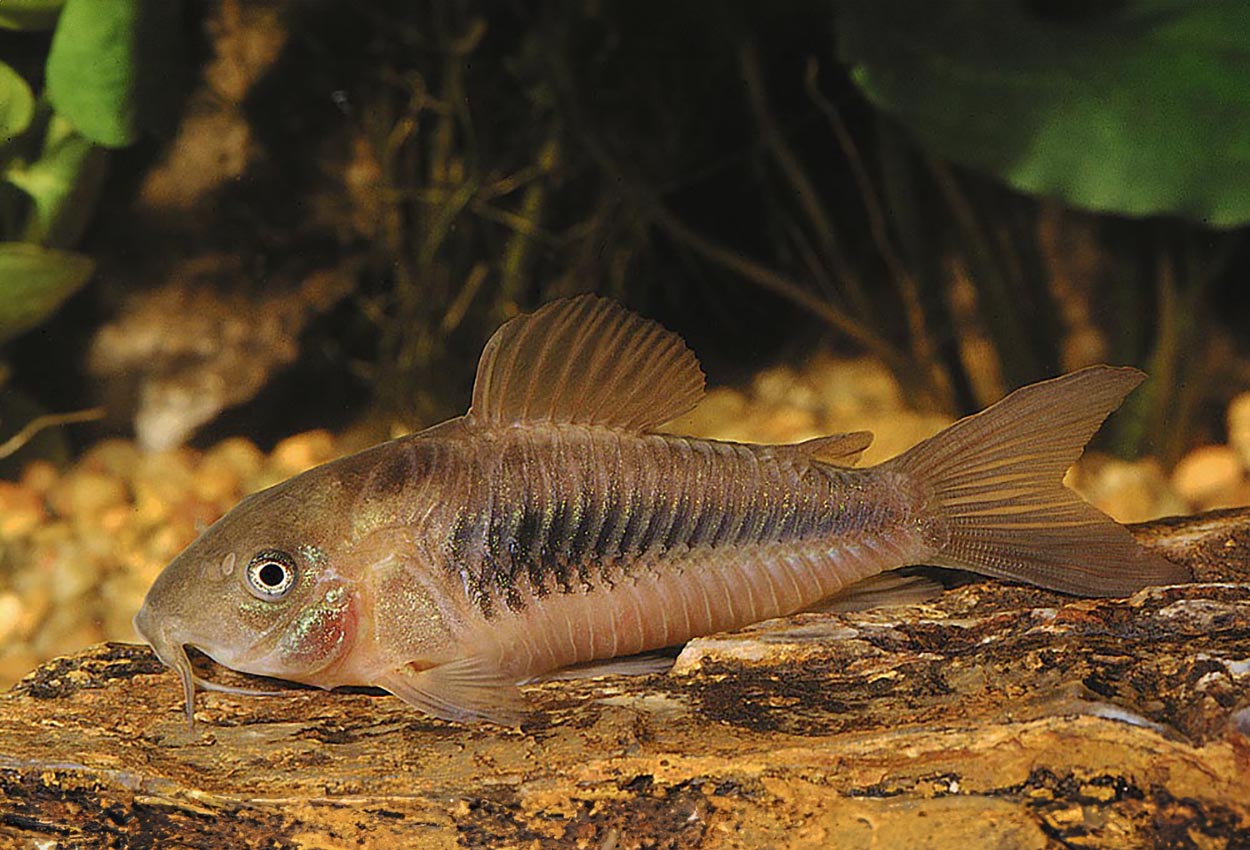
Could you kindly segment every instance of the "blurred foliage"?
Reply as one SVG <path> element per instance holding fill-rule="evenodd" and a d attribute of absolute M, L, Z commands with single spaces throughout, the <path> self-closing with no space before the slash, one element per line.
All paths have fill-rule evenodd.
<path fill-rule="evenodd" d="M 108 149 L 132 144 L 142 127 L 150 126 L 155 109 L 168 107 L 169 98 L 150 97 L 150 92 L 171 87 L 176 79 L 169 63 L 178 41 L 175 30 L 179 4 L 174 0 L 6 0 L 0 7 L 0 27 L 18 31 L 4 36 L 5 53 L 0 56 L 0 344 L 37 326 L 90 279 L 95 265 L 91 257 L 69 250 L 78 243 L 90 218 L 106 176 Z M 44 427 L 83 419 L 77 414 L 47 417 L 11 388 L 0 399 L 0 433 L 9 437 L 0 455 L 12 455 Z"/>
<path fill-rule="evenodd" d="M 703 2 L 614 4 L 549 2 L 519 11 L 462 0 L 448 3 L 378 3 L 364 13 L 366 50 L 349 99 L 381 184 L 374 281 L 360 296 L 380 349 L 366 369 L 384 403 L 428 421 L 458 409 L 481 340 L 501 320 L 544 299 L 591 287 L 630 301 L 677 300 L 675 283 L 732 334 L 754 321 L 722 306 L 738 280 L 772 293 L 828 325 L 836 336 L 886 362 L 917 405 L 967 413 L 1015 387 L 1097 358 L 1145 366 L 1157 376 L 1120 429 L 1118 450 L 1132 455 L 1148 444 L 1173 458 L 1190 434 L 1193 388 L 1210 361 L 1199 352 L 1212 322 L 1204 309 L 1243 236 L 1163 218 L 1139 222 L 1076 215 L 954 165 L 973 164 L 1022 189 L 1060 196 L 1068 203 L 1137 215 L 1172 212 L 1231 226 L 1250 211 L 1244 136 L 1245 100 L 1237 98 L 1245 42 L 1222 1 L 1194 8 L 1160 0 L 1092 4 L 960 2 L 922 15 L 915 2 L 795 4 L 781 17 L 762 7 Z M 323 9 L 320 27 L 302 33 L 308 57 L 326 56 L 344 29 Z M 1074 229 L 1094 243 L 1094 259 L 1075 270 L 1052 231 Z M 1087 313 L 1100 344 L 1073 346 L 1073 300 Z"/>
<path fill-rule="evenodd" d="M 0 61 L 0 177 L 8 190 L 0 192 L 0 288 L 0 341 L 28 329 L 52 311 L 90 277 L 90 259 L 64 250 L 77 243 L 88 221 L 104 179 L 107 161 L 106 148 L 129 145 L 150 116 L 143 113 L 146 100 L 139 95 L 159 81 L 166 86 L 174 78 L 166 64 L 178 4 L 157 0 L 63 0 L 59 2 L 6 2 L 0 11 L 0 25 L 21 30 L 54 30 L 42 69 L 35 65 L 29 76 L 46 78 L 46 89 L 36 96 L 23 73 Z"/>
<path fill-rule="evenodd" d="M 1181 215 L 1193 223 L 1142 222 L 1104 244 L 1115 271 L 1101 285 L 1118 315 L 1106 351 L 1111 359 L 1142 364 L 1155 380 L 1133 397 L 1118 424 L 1117 447 L 1122 454 L 1138 455 L 1148 442 L 1168 462 L 1185 449 L 1208 361 L 1203 355 L 1211 290 L 1244 238 L 1242 232 L 1215 233 L 1205 229 L 1243 226 L 1250 216 L 1250 15 L 1242 0 L 1131 0 L 1077 4 L 1048 0 L 990 4 L 961 0 L 937 8 L 911 0 L 885 0 L 874 4 L 838 3 L 838 51 L 856 84 L 872 102 L 900 122 L 926 152 L 979 169 L 1020 190 L 1056 198 L 1070 206 L 1129 216 Z M 1053 258 L 1042 257 L 1036 274 L 1017 261 L 998 275 L 982 265 L 990 241 L 976 236 L 978 208 L 959 201 L 940 164 L 934 169 L 968 246 L 984 320 L 1008 386 L 1037 376 L 1063 338 L 1059 304 L 1049 284 Z M 1028 245 L 1027 232 L 1012 237 L 1015 246 Z"/>
<path fill-rule="evenodd" d="M 66 0 L 54 31 L 46 65 L 46 96 L 54 111 L 91 142 L 107 148 L 120 148 L 135 143 L 141 131 L 166 125 L 179 82 L 178 63 L 185 60 L 179 49 L 180 1 L 173 0 Z"/>
<path fill-rule="evenodd" d="M 374 283 L 361 292 L 361 310 L 377 339 L 378 352 L 362 367 L 385 405 L 425 423 L 462 409 L 481 342 L 499 322 L 541 301 L 591 288 L 638 305 L 651 299 L 676 300 L 674 259 L 656 230 L 660 197 L 699 197 L 699 189 L 734 186 L 724 170 L 743 171 L 752 141 L 741 133 L 739 93 L 723 83 L 738 72 L 729 36 L 743 21 L 729 23 L 716 4 L 611 6 L 549 3 L 525 11 L 456 1 L 452 3 L 378 3 L 365 14 L 369 32 L 358 36 L 368 47 L 349 97 L 380 185 Z M 341 45 L 346 21 L 320 9 L 303 17 L 297 68 Z M 723 293 L 729 282 L 714 268 L 702 274 L 688 262 L 694 255 L 680 249 L 675 264 L 703 276 L 706 293 Z M 747 211 L 748 192 L 721 198 L 727 209 Z M 733 223 L 749 227 L 748 215 Z M 745 331 L 751 317 L 738 317 Z"/>
<path fill-rule="evenodd" d="M 0 28 L 12 29 L 28 31 L 33 30 L 37 31 L 52 29 L 66 0 L 6 0 L 0 7 Z"/>
<path fill-rule="evenodd" d="M 105 149 L 80 133 L 61 115 L 54 113 L 46 116 L 41 154 L 29 163 L 17 160 L 10 163 L 3 175 L 8 183 L 24 192 L 30 202 L 22 207 L 26 218 L 20 233 L 28 243 L 64 248 L 77 244 L 89 220 L 107 172 L 108 156 Z"/>
<path fill-rule="evenodd" d="M 1179 215 L 1219 228 L 1250 223 L 1250 70 L 1250 12 L 1244 0 L 1138 0 L 1084 3 L 951 1 L 935 6 L 925 0 L 879 0 L 871 3 L 838 3 L 839 54 L 867 98 L 899 121 L 931 152 L 993 174 L 1019 190 L 1057 197 L 1072 206 L 1132 216 Z"/>
<path fill-rule="evenodd" d="M 0 299 L 0 342 L 33 327 L 60 304 L 67 292 L 72 292 L 86 282 L 93 270 L 93 262 L 88 258 L 79 254 L 42 248 L 31 244 L 10 242 L 0 244 L 0 280 L 4 287 L 4 297 Z"/>
<path fill-rule="evenodd" d="M 380 4 L 366 14 L 377 38 L 370 39 L 367 72 L 354 93 L 366 156 L 381 186 L 374 244 L 376 284 L 361 293 L 361 311 L 376 332 L 377 356 L 364 368 L 384 405 L 427 423 L 464 406 L 458 395 L 468 388 L 482 339 L 500 322 L 540 300 L 585 289 L 590 281 L 621 296 L 628 261 L 639 252 L 643 241 L 615 200 L 587 178 L 585 158 L 569 157 L 567 127 L 545 66 L 553 15 L 541 16 L 527 29 L 505 11 L 462 3 Z M 311 54 L 328 48 L 336 33 L 325 31 L 326 43 L 309 46 Z"/>
<path fill-rule="evenodd" d="M 14 70 L 6 65 L 0 64 L 0 141 L 6 143 L 23 132 L 29 126 L 34 114 L 34 98 L 28 85 Z"/>

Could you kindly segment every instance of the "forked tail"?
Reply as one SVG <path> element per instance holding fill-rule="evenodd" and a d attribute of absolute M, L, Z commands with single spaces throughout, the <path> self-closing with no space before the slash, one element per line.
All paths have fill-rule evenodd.
<path fill-rule="evenodd" d="M 1141 547 L 1125 529 L 1064 486 L 1061 479 L 1105 419 L 1146 376 L 1136 369 L 1096 366 L 1019 389 L 982 412 L 964 419 L 886 464 L 912 478 L 928 496 L 927 508 L 944 543 L 931 563 L 1029 583 L 1064 592 L 1090 596 L 1124 596 L 1145 586 L 1179 583 L 1191 579 L 1187 569 Z"/>

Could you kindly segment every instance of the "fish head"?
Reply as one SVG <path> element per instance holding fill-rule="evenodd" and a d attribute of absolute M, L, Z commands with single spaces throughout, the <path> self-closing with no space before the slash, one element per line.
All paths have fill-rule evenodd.
<path fill-rule="evenodd" d="M 355 638 L 358 604 L 355 582 L 342 571 L 343 519 L 338 501 L 347 498 L 340 481 L 323 467 L 249 497 L 207 529 L 166 567 L 151 587 L 133 623 L 138 632 L 154 649 L 160 659 L 179 674 L 184 689 L 188 718 L 192 715 L 195 679 L 185 647 L 195 647 L 223 665 L 242 672 L 300 681 L 311 681 L 350 651 Z"/>

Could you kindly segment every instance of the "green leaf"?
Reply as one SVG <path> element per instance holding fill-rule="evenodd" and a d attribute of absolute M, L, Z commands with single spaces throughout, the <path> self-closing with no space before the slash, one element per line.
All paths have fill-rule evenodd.
<path fill-rule="evenodd" d="M 137 137 L 137 27 L 142 0 L 67 0 L 53 38 L 47 62 L 46 94 L 56 110 L 68 118 L 84 136 L 104 146 L 119 147 L 132 143 Z"/>
<path fill-rule="evenodd" d="M 87 139 L 107 147 L 122 147 L 135 141 L 140 131 L 160 118 L 152 113 L 168 107 L 171 90 L 178 85 L 178 19 L 181 5 L 177 0 L 66 0 L 52 42 L 47 62 L 46 97 Z"/>
<path fill-rule="evenodd" d="M 29 31 L 52 29 L 65 0 L 3 0 L 0 4 L 0 28 Z"/>
<path fill-rule="evenodd" d="M 35 206 L 24 236 L 24 240 L 51 247 L 64 248 L 76 244 L 92 214 L 107 171 L 108 151 L 88 140 L 63 118 L 54 114 L 49 121 L 41 157 L 31 164 L 15 162 L 3 173 L 5 178 L 30 196 Z"/>
<path fill-rule="evenodd" d="M 0 62 L 0 145 L 23 133 L 31 122 L 34 112 L 34 100 L 31 90 L 23 78 L 8 65 Z"/>
<path fill-rule="evenodd" d="M 37 325 L 58 308 L 60 304 L 89 279 L 94 269 L 93 260 L 81 254 L 46 249 L 25 243 L 0 243 L 0 343 Z"/>
<path fill-rule="evenodd" d="M 902 122 L 920 143 L 943 157 L 992 173 L 1020 190 L 1059 197 L 1074 206 L 1135 216 L 1177 214 L 1221 228 L 1250 222 L 1250 10 L 1244 0 L 1132 0 L 1084 5 L 968 0 L 877 0 L 866 2 L 845 1 L 839 7 L 839 50 L 867 98 Z M 1065 16 L 1042 16 L 1046 9 L 1077 11 Z"/>

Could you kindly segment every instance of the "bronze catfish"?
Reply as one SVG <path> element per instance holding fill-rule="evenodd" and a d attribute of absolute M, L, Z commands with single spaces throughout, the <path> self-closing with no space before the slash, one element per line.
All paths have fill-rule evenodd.
<path fill-rule="evenodd" d="M 1137 370 L 1099 366 L 1026 387 L 878 467 L 851 468 L 872 437 L 863 431 L 777 447 L 720 442 L 654 433 L 653 428 L 693 408 L 704 391 L 698 362 L 679 337 L 607 300 L 584 296 L 554 303 L 504 324 L 489 341 L 480 360 L 470 412 L 460 418 L 319 467 L 248 498 L 202 534 L 159 575 L 135 620 L 136 628 L 181 678 L 190 717 L 196 682 L 184 648 L 192 645 L 233 669 L 323 686 L 374 684 L 438 718 L 516 723 L 523 707 L 517 684 L 566 666 L 645 651 L 802 610 L 862 580 L 904 565 L 938 564 L 1082 595 L 1125 595 L 1148 585 L 1185 581 L 1187 571 L 1141 548 L 1127 531 L 1064 487 L 1061 478 L 1105 418 L 1144 377 Z"/>

